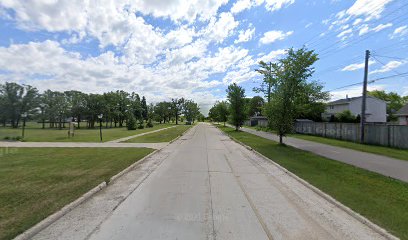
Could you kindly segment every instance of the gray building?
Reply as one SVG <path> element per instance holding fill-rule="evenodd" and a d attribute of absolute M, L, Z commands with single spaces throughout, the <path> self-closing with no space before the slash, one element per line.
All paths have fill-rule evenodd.
<path fill-rule="evenodd" d="M 346 97 L 345 99 L 341 99 L 327 103 L 326 111 L 322 115 L 323 119 L 330 119 L 331 116 L 344 111 L 349 110 L 352 114 L 356 116 L 361 114 L 362 97 L 354 97 L 350 98 Z M 383 123 L 387 122 L 387 118 L 386 109 L 387 103 L 384 101 L 377 98 L 371 96 L 367 96 L 366 103 L 366 122 L 372 122 Z"/>
<path fill-rule="evenodd" d="M 407 104 L 399 110 L 398 112 L 394 115 L 398 117 L 398 124 L 401 125 L 408 125 L 408 104 Z"/>

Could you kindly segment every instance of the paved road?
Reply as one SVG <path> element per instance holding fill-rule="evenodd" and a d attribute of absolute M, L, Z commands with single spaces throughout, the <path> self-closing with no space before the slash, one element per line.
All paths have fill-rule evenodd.
<path fill-rule="evenodd" d="M 156 149 L 160 149 L 164 147 L 169 144 L 167 142 L 159 143 L 114 143 L 106 142 L 102 143 L 86 142 L 16 142 L 0 141 L 0 147 L 15 147 L 19 148 L 22 147 L 46 147 L 69 148 L 143 148 L 141 147 Z"/>
<path fill-rule="evenodd" d="M 155 239 L 254 239 L 258 240 L 269 239 L 383 239 L 380 235 L 339 208 L 324 199 L 278 168 L 269 161 L 259 157 L 252 152 L 232 141 L 213 126 L 206 124 L 199 124 L 178 140 L 164 148 L 95 196 L 38 234 L 34 239 L 144 239 L 148 240 Z"/>
<path fill-rule="evenodd" d="M 396 159 L 384 156 L 363 152 L 345 148 L 333 146 L 305 140 L 289 137 L 285 137 L 284 142 L 285 144 L 304 150 L 309 151 L 322 156 L 339 161 L 372 171 L 387 176 L 407 182 L 408 182 L 408 161 Z M 241 130 L 270 140 L 279 141 L 278 135 L 266 132 L 253 130 L 248 128 L 241 128 Z"/>

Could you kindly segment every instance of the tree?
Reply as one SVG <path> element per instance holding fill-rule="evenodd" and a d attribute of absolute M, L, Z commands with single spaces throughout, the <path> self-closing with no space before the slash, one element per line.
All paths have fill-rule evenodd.
<path fill-rule="evenodd" d="M 311 88 L 307 80 L 313 73 L 314 69 L 312 66 L 318 59 L 314 51 L 309 51 L 304 48 L 297 50 L 289 49 L 285 58 L 278 60 L 278 62 L 272 65 L 273 71 L 276 75 L 276 81 L 274 84 L 274 91 L 271 95 L 271 101 L 266 105 L 265 110 L 266 115 L 269 121 L 270 127 L 276 130 L 280 140 L 281 145 L 283 142 L 283 136 L 292 131 L 294 120 L 306 98 L 307 99 L 312 99 L 310 93 L 304 94 L 303 91 Z"/>
<path fill-rule="evenodd" d="M 228 119 L 229 111 L 229 107 L 227 102 L 225 101 L 220 101 L 222 102 L 217 101 L 213 107 L 209 110 L 209 116 L 212 120 L 220 122 L 223 122 L 225 127 L 225 124 Z"/>
<path fill-rule="evenodd" d="M 133 114 L 130 114 L 127 121 L 127 129 L 130 130 L 136 130 L 136 125 L 137 123 L 135 118 Z"/>
<path fill-rule="evenodd" d="M 241 87 L 236 84 L 237 83 L 232 83 L 234 84 L 229 85 L 227 91 L 226 89 L 227 94 L 227 98 L 229 102 L 230 106 L 230 111 L 232 124 L 235 126 L 237 132 L 242 125 L 246 117 L 245 112 L 245 90 Z"/>
<path fill-rule="evenodd" d="M 267 63 L 263 62 L 265 61 L 261 61 L 260 60 L 259 65 L 260 68 L 255 70 L 256 71 L 264 76 L 263 80 L 260 87 L 256 87 L 252 90 L 257 93 L 263 93 L 266 98 L 268 103 L 270 102 L 271 98 L 272 89 L 275 84 L 276 80 L 276 76 L 275 69 L 273 66 L 275 64 L 271 62 Z"/>
<path fill-rule="evenodd" d="M 187 121 L 195 123 L 194 122 L 197 118 L 200 112 L 199 111 L 199 107 L 197 103 L 196 103 L 192 100 L 186 100 L 185 99 L 183 108 L 184 112 L 184 115 Z"/>
<path fill-rule="evenodd" d="M 172 102 L 171 106 L 172 114 L 173 112 L 176 121 L 176 125 L 178 125 L 178 123 L 179 117 L 183 109 L 183 105 L 185 100 L 184 101 L 184 98 L 177 99 L 179 98 L 173 98 L 171 104 Z"/>
<path fill-rule="evenodd" d="M 17 128 L 20 122 L 21 114 L 26 112 L 29 114 L 33 114 L 37 112 L 38 102 L 38 90 L 30 85 L 20 85 L 16 83 L 11 83 L 7 82 L 0 86 L 0 97 L 2 114 L 3 121 L 10 121 L 12 127 Z"/>
<path fill-rule="evenodd" d="M 253 96 L 255 97 L 251 98 L 249 103 L 248 110 L 248 115 L 249 117 L 254 116 L 262 116 L 262 109 L 265 103 L 263 98 L 259 96 Z"/>
<path fill-rule="evenodd" d="M 142 113 L 143 119 L 147 121 L 148 117 L 148 107 L 146 101 L 146 99 L 143 95 L 141 102 Z"/>
<path fill-rule="evenodd" d="M 397 117 L 393 115 L 408 102 L 408 96 L 403 97 L 398 94 L 394 92 L 391 92 L 387 93 L 383 90 L 375 90 L 373 91 L 369 91 L 368 94 L 370 96 L 375 97 L 382 100 L 387 102 L 387 107 L 388 121 L 397 121 Z"/>

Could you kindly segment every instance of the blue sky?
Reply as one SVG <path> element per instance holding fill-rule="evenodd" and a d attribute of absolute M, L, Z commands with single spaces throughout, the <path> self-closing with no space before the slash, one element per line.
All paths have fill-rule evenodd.
<path fill-rule="evenodd" d="M 147 97 L 148 101 L 155 102 L 177 97 L 191 98 L 198 102 L 205 113 L 216 100 L 225 99 L 225 87 L 234 81 L 244 87 L 248 96 L 256 95 L 251 89 L 260 84 L 261 77 L 254 70 L 260 60 L 274 61 L 285 55 L 285 50 L 291 47 L 298 48 L 304 45 L 318 53 L 321 59 L 315 64 L 316 72 L 311 80 L 319 80 L 332 95 L 332 99 L 360 95 L 361 85 L 343 87 L 362 81 L 364 54 L 366 49 L 372 52 L 369 69 L 369 80 L 387 77 L 369 84 L 369 90 L 378 89 L 397 92 L 403 95 L 408 95 L 408 75 L 388 77 L 408 72 L 408 15 L 408 2 L 400 0 L 365 0 L 347 1 L 333 0 L 311 1 L 289 0 L 240 0 L 236 1 L 220 0 L 151 0 L 102 0 L 98 1 L 66 0 L 53 1 L 29 0 L 0 0 L 0 83 L 9 81 L 33 85 L 42 90 L 51 89 L 60 91 L 74 89 L 86 92 L 102 92 L 120 89 L 136 92 Z"/>

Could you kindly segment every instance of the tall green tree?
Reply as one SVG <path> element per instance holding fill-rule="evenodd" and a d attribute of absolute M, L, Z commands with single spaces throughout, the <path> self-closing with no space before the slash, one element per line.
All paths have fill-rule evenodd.
<path fill-rule="evenodd" d="M 312 95 L 320 95 L 318 94 L 304 93 L 305 90 L 315 89 L 309 84 L 317 84 L 315 83 L 308 83 L 307 81 L 312 75 L 315 69 L 311 66 L 318 60 L 317 54 L 304 48 L 296 50 L 292 48 L 287 51 L 287 56 L 279 60 L 276 64 L 272 64 L 273 71 L 276 75 L 276 81 L 274 84 L 274 90 L 271 94 L 271 101 L 265 106 L 265 112 L 271 127 L 276 130 L 279 137 L 279 142 L 283 144 L 283 137 L 288 133 L 292 132 L 295 117 L 297 116 L 306 100 L 312 100 L 316 101 L 319 97 L 316 100 Z M 322 94 L 323 97 L 328 94 Z"/>
<path fill-rule="evenodd" d="M 198 116 L 200 112 L 199 111 L 199 107 L 197 103 L 196 103 L 192 100 L 185 100 L 183 104 L 185 105 L 183 107 L 184 115 L 187 121 L 192 122 L 194 123 Z"/>
<path fill-rule="evenodd" d="M 142 96 L 141 102 L 142 114 L 143 119 L 147 121 L 148 117 L 148 108 L 145 96 Z"/>
<path fill-rule="evenodd" d="M 3 121 L 10 121 L 12 127 L 17 128 L 19 124 L 21 118 L 21 114 L 24 113 L 33 114 L 37 112 L 38 102 L 38 98 L 39 94 L 37 89 L 29 85 L 21 85 L 14 83 L 7 82 L 0 85 L 0 96 L 2 109 L 2 118 L 6 120 Z"/>
<path fill-rule="evenodd" d="M 180 116 L 183 110 L 184 103 L 185 99 L 183 98 L 173 98 L 171 102 L 171 109 L 174 115 L 176 121 L 176 125 L 178 125 L 179 116 Z"/>
<path fill-rule="evenodd" d="M 229 85 L 226 91 L 227 93 L 227 98 L 229 102 L 230 108 L 230 112 L 232 124 L 235 126 L 236 131 L 238 131 L 241 126 L 242 126 L 245 119 L 246 119 L 245 108 L 245 90 L 241 87 L 236 84 L 237 83 L 232 83 L 234 84 Z"/>
<path fill-rule="evenodd" d="M 276 76 L 275 69 L 272 62 L 267 63 L 263 61 L 259 61 L 259 68 L 255 70 L 257 72 L 263 75 L 263 80 L 260 86 L 261 87 L 257 87 L 253 88 L 253 91 L 257 93 L 263 93 L 268 103 L 270 102 L 271 98 L 271 94 L 275 85 L 276 81 Z"/>
<path fill-rule="evenodd" d="M 262 116 L 262 109 L 265 103 L 263 98 L 259 96 L 254 96 L 254 97 L 250 99 L 248 109 L 248 115 L 249 117 L 254 116 Z"/>
<path fill-rule="evenodd" d="M 394 92 L 391 92 L 387 93 L 383 90 L 376 90 L 372 91 L 369 91 L 368 94 L 370 96 L 375 97 L 382 100 L 387 102 L 387 107 L 388 121 L 395 121 L 398 119 L 397 118 L 394 114 L 400 109 L 407 103 L 408 103 L 408 98 L 407 96 L 403 97 L 398 94 Z"/>

